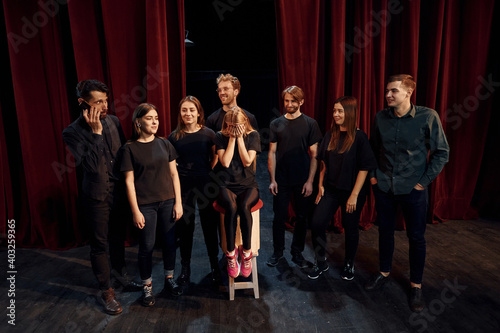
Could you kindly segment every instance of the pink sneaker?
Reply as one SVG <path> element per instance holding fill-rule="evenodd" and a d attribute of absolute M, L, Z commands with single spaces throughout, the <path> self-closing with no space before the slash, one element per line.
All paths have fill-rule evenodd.
<path fill-rule="evenodd" d="M 235 278 L 239 276 L 240 272 L 240 264 L 238 261 L 238 250 L 239 249 L 235 248 L 235 254 L 232 256 L 226 254 L 227 264 L 227 271 L 229 276 L 233 278 Z"/>
<path fill-rule="evenodd" d="M 248 257 L 245 257 L 243 253 L 243 249 L 241 247 L 240 251 L 241 255 L 241 274 L 242 276 L 247 277 L 251 274 L 252 268 L 252 262 L 253 255 L 252 251 Z"/>

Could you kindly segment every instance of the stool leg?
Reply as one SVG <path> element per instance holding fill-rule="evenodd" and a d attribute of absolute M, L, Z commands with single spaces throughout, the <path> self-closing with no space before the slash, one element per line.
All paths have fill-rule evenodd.
<path fill-rule="evenodd" d="M 252 260 L 252 278 L 254 294 L 254 296 L 257 300 L 259 297 L 259 288 L 258 281 L 257 262 L 256 257 L 253 257 Z"/>
<path fill-rule="evenodd" d="M 234 300 L 235 290 L 235 285 L 234 278 L 230 277 L 229 277 L 229 298 L 231 301 Z"/>

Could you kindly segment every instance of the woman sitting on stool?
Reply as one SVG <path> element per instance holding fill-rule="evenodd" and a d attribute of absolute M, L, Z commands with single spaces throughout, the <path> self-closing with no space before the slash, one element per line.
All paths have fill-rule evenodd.
<path fill-rule="evenodd" d="M 215 144 L 219 160 L 225 172 L 220 178 L 225 180 L 220 190 L 218 201 L 219 205 L 225 209 L 224 225 L 226 237 L 227 251 L 226 255 L 228 275 L 235 278 L 241 273 L 244 277 L 250 276 L 252 255 L 251 246 L 252 220 L 251 209 L 259 200 L 259 194 L 258 185 L 255 178 L 256 162 L 256 154 L 261 151 L 261 147 L 259 133 L 252 128 L 248 118 L 240 108 L 234 107 L 225 114 L 221 132 L 216 133 Z M 240 218 L 240 225 L 243 244 L 239 249 L 235 247 L 235 243 L 238 214 Z"/>

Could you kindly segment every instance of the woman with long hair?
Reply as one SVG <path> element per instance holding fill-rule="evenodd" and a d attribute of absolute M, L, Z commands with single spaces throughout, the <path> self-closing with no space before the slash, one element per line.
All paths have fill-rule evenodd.
<path fill-rule="evenodd" d="M 191 271 L 190 266 L 195 226 L 195 210 L 198 205 L 200 221 L 210 262 L 212 283 L 219 284 L 221 280 L 218 262 L 218 236 L 219 214 L 214 210 L 212 205 L 218 194 L 213 191 L 219 188 L 212 180 L 209 174 L 217 160 L 214 143 L 215 133 L 210 129 L 204 126 L 204 112 L 200 102 L 195 96 L 187 96 L 180 101 L 178 117 L 177 128 L 169 135 L 168 139 L 175 148 L 179 156 L 177 160 L 177 166 L 180 178 L 183 208 L 184 215 L 176 225 L 176 234 L 179 241 L 181 260 L 181 273 L 177 280 L 178 284 L 183 285 L 189 284 Z"/>
<path fill-rule="evenodd" d="M 361 212 L 366 200 L 367 189 L 365 183 L 368 172 L 376 168 L 376 162 L 366 134 L 356 127 L 358 107 L 357 99 L 350 96 L 345 96 L 337 99 L 334 104 L 332 126 L 326 134 L 318 150 L 317 158 L 320 162 L 319 191 L 315 202 L 316 206 L 311 223 L 312 238 L 316 259 L 316 263 L 308 277 L 315 280 L 324 272 L 328 270 L 325 254 L 326 236 L 325 232 L 330 221 L 339 207 L 341 211 L 342 225 L 345 232 L 345 252 L 344 267 L 340 277 L 345 280 L 352 280 L 354 276 L 354 260 L 359 240 L 359 232 L 358 228 Z"/>
<path fill-rule="evenodd" d="M 172 145 L 167 139 L 155 136 L 159 125 L 157 108 L 152 104 L 142 103 L 135 109 L 132 119 L 134 131 L 132 139 L 122 147 L 122 160 L 120 170 L 124 172 L 127 194 L 133 216 L 133 223 L 140 230 L 138 258 L 139 273 L 143 284 L 142 305 L 147 306 L 153 306 L 155 302 L 152 287 L 152 256 L 154 248 L 157 229 L 161 237 L 165 278 L 165 289 L 175 296 L 181 295 L 182 291 L 173 278 L 176 255 L 175 232 L 175 224 L 183 214 L 181 195 L 181 189 L 176 164 L 177 153 Z"/>
<path fill-rule="evenodd" d="M 259 133 L 253 129 L 247 116 L 239 107 L 232 107 L 225 115 L 221 131 L 217 133 L 215 141 L 218 158 L 225 172 L 223 185 L 221 185 L 218 202 L 225 210 L 224 222 L 227 250 L 226 254 L 228 275 L 235 278 L 240 274 L 248 278 L 251 272 L 251 261 L 252 257 L 251 244 L 252 222 L 251 209 L 259 200 L 258 184 L 255 178 L 256 162 L 256 155 L 261 149 Z M 235 243 L 238 214 L 240 218 L 240 225 L 243 245 L 237 249 Z"/>

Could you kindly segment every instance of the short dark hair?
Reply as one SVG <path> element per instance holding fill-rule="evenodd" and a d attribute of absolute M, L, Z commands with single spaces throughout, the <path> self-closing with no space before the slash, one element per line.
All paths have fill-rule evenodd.
<path fill-rule="evenodd" d="M 388 83 L 393 82 L 401 81 L 401 85 L 406 88 L 411 90 L 414 91 L 416 87 L 416 83 L 414 79 L 411 75 L 405 74 L 399 74 L 395 75 L 389 76 Z"/>
<path fill-rule="evenodd" d="M 300 87 L 293 85 L 294 86 L 289 86 L 283 90 L 282 95 L 283 100 L 288 92 L 297 102 L 304 100 L 304 93 L 302 89 Z"/>
<path fill-rule="evenodd" d="M 88 79 L 90 80 L 84 80 L 79 82 L 76 87 L 76 92 L 77 98 L 82 98 L 86 100 L 90 98 L 92 90 L 93 91 L 97 91 L 105 93 L 107 96 L 109 91 L 107 86 L 103 83 L 97 80 L 93 79 Z"/>
<path fill-rule="evenodd" d="M 132 134 L 130 141 L 137 141 L 137 140 L 140 136 L 140 131 L 141 131 L 140 127 L 137 127 L 136 120 L 141 118 L 151 111 L 152 110 L 157 110 L 156 106 L 152 104 L 148 103 L 140 103 L 135 109 L 132 118 L 133 129 Z"/>

